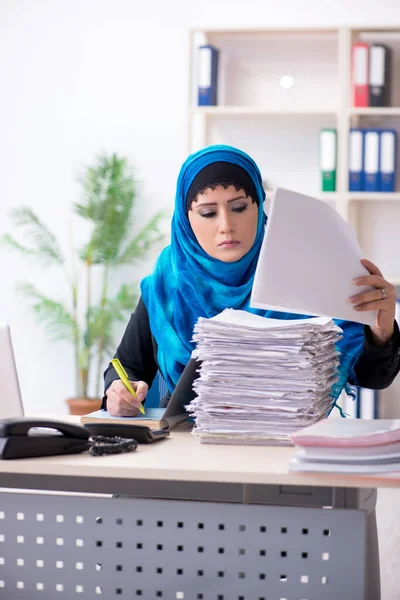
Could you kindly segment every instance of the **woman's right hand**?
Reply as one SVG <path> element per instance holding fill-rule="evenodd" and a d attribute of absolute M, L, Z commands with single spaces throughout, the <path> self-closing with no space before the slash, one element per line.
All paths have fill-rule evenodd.
<path fill-rule="evenodd" d="M 137 416 L 139 413 L 139 407 L 145 398 L 148 391 L 148 385 L 143 381 L 133 382 L 135 381 L 130 381 L 131 384 L 137 395 L 136 399 L 126 388 L 120 379 L 113 381 L 106 393 L 107 401 L 106 405 L 109 413 L 113 416 Z"/>

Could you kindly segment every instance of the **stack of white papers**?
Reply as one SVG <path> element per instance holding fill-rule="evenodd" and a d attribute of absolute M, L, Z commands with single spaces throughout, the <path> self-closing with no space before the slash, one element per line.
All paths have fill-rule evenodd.
<path fill-rule="evenodd" d="M 290 471 L 307 472 L 330 472 L 360 474 L 400 472 L 400 420 L 390 420 L 376 419 L 372 420 L 354 419 L 327 419 L 297 432 L 293 434 L 292 439 L 297 448 L 296 457 L 290 461 L 289 466 Z"/>
<path fill-rule="evenodd" d="M 296 320 L 267 319 L 244 311 L 228 309 L 210 319 L 200 318 L 195 326 L 193 340 L 198 344 L 192 356 L 201 361 L 200 376 L 193 384 L 197 397 L 188 405 L 188 410 L 195 418 L 194 434 L 199 436 L 202 442 L 219 443 L 252 443 L 257 444 L 290 443 L 290 434 L 327 416 L 332 407 L 331 386 L 337 380 L 338 354 L 335 344 L 340 339 L 342 331 L 331 319 L 324 317 Z"/>
<path fill-rule="evenodd" d="M 252 307 L 269 309 L 300 314 L 324 316 L 358 322 L 368 325 L 374 325 L 376 321 L 377 311 L 357 312 L 347 300 L 350 296 L 370 290 L 375 288 L 354 285 L 353 279 L 369 273 L 359 260 L 364 256 L 359 244 L 354 229 L 333 209 L 321 200 L 282 188 L 278 188 L 271 202 L 265 234 L 256 270 L 250 303 Z"/>

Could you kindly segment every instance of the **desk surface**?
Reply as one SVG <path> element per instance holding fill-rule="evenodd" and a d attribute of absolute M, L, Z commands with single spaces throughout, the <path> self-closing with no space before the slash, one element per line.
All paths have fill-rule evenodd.
<path fill-rule="evenodd" d="M 9 474 L 58 476 L 84 478 L 96 477 L 101 478 L 207 482 L 250 484 L 275 484 L 350 487 L 400 487 L 400 474 L 393 476 L 356 476 L 332 474 L 297 474 L 288 472 L 288 463 L 296 451 L 293 447 L 269 447 L 214 445 L 202 444 L 189 432 L 173 431 L 169 438 L 149 445 L 140 445 L 135 452 L 108 456 L 94 457 L 87 453 L 50 457 L 0 461 L 0 487 L 2 475 Z"/>

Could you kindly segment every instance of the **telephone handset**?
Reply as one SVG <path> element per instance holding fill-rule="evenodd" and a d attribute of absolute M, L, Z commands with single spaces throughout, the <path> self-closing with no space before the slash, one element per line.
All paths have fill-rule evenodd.
<path fill-rule="evenodd" d="M 31 419 L 27 418 L 17 419 L 10 418 L 0 420 L 0 459 L 6 459 L 23 458 L 64 454 L 79 453 L 89 449 L 90 445 L 90 432 L 83 427 L 73 424 L 52 420 Z"/>

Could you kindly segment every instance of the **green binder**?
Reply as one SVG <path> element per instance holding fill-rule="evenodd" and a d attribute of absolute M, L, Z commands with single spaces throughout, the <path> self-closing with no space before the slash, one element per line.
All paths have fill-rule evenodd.
<path fill-rule="evenodd" d="M 332 192 L 336 191 L 336 180 L 337 158 L 337 133 L 336 129 L 328 128 L 323 128 L 320 133 L 320 160 L 321 182 L 321 192 Z"/>

